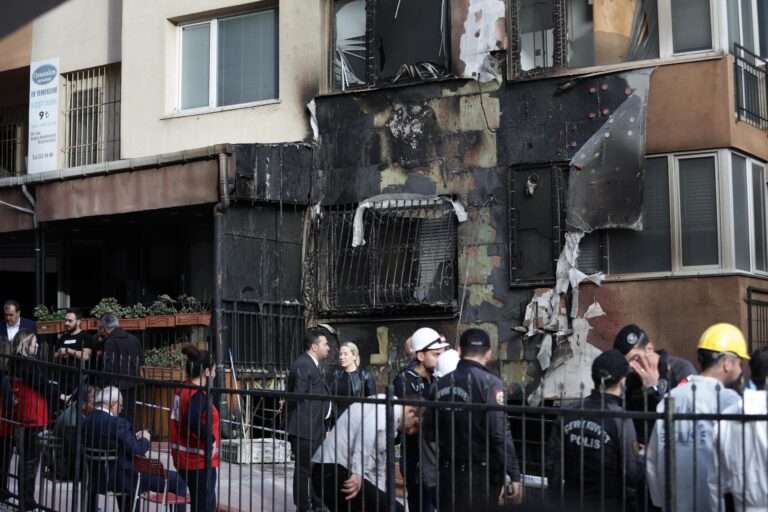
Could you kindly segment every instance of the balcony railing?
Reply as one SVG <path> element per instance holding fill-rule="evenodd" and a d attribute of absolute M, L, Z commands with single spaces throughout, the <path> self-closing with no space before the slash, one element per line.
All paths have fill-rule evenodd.
<path fill-rule="evenodd" d="M 28 105 L 17 105 L 9 107 L 0 107 L 0 177 L 17 176 L 23 174 L 26 169 L 27 139 L 27 127 Z"/>
<path fill-rule="evenodd" d="M 739 120 L 764 130 L 768 130 L 768 61 L 739 45 L 734 44 L 736 95 L 736 111 Z"/>

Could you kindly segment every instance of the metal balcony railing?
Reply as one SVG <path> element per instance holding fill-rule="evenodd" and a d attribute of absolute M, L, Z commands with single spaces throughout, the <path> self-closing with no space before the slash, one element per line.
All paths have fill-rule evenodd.
<path fill-rule="evenodd" d="M 742 121 L 761 129 L 768 130 L 768 61 L 737 44 L 734 44 L 734 63 L 736 90 L 736 109 L 738 120 Z"/>

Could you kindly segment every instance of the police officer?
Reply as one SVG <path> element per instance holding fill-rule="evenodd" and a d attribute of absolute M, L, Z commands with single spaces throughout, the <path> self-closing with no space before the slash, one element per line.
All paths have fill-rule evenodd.
<path fill-rule="evenodd" d="M 638 492 L 643 476 L 642 460 L 636 448 L 636 434 L 633 422 L 629 419 L 623 418 L 590 416 L 588 410 L 624 411 L 622 400 L 626 379 L 631 370 L 628 362 L 619 350 L 609 350 L 598 356 L 593 362 L 591 371 L 594 388 L 592 392 L 582 403 L 583 414 L 569 414 L 564 417 L 562 428 L 554 428 L 548 444 L 551 451 L 547 458 L 549 482 L 562 482 L 564 486 L 550 485 L 549 490 L 555 503 L 562 503 L 562 510 L 601 510 L 622 510 L 622 504 L 626 504 L 626 511 L 636 510 L 638 504 Z"/>
<path fill-rule="evenodd" d="M 414 332 L 411 338 L 411 347 L 414 359 L 397 375 L 393 382 L 395 396 L 405 399 L 431 399 L 433 376 L 439 357 L 449 345 L 437 331 L 426 326 Z M 436 505 L 436 463 L 434 451 L 423 435 L 418 433 L 405 436 L 403 445 L 404 473 L 410 512 L 434 512 Z"/>
<path fill-rule="evenodd" d="M 497 508 L 506 477 L 510 478 L 512 483 L 506 490 L 507 497 L 518 504 L 522 499 L 522 488 L 520 470 L 505 411 L 501 409 L 483 410 L 471 410 L 446 406 L 434 411 L 438 449 L 439 472 L 438 507 L 441 511 L 463 511 L 470 507 L 482 506 L 476 510 Z M 504 383 L 486 368 L 492 356 L 490 339 L 487 333 L 480 329 L 469 329 L 460 337 L 460 348 L 461 358 L 455 371 L 437 382 L 436 400 L 440 402 L 456 402 L 477 403 L 500 406 L 505 404 Z"/>

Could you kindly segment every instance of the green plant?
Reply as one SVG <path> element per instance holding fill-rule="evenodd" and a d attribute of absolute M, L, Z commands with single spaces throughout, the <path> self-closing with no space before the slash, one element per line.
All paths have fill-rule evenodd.
<path fill-rule="evenodd" d="M 204 307 L 201 301 L 193 296 L 189 295 L 180 295 L 177 299 L 179 306 L 179 313 L 199 313 L 204 311 Z"/>
<path fill-rule="evenodd" d="M 93 317 L 99 319 L 106 314 L 111 314 L 119 318 L 124 318 L 127 309 L 120 305 L 116 298 L 112 297 L 103 298 L 90 312 Z"/>
<path fill-rule="evenodd" d="M 145 351 L 145 366 L 151 367 L 174 368 L 182 368 L 186 359 L 186 358 L 182 353 L 178 345 L 169 346 L 160 348 L 149 349 Z"/>
<path fill-rule="evenodd" d="M 44 305 L 37 305 L 33 310 L 33 315 L 35 320 L 43 322 L 46 321 L 59 321 L 64 320 L 65 314 L 64 310 L 50 310 Z"/>
<path fill-rule="evenodd" d="M 145 318 L 149 313 L 149 309 L 141 303 L 136 303 L 135 305 L 126 307 L 124 309 L 124 318 L 134 319 Z"/>
<path fill-rule="evenodd" d="M 169 296 L 164 294 L 159 296 L 148 308 L 148 315 L 172 315 L 177 313 L 176 305 L 176 301 Z"/>

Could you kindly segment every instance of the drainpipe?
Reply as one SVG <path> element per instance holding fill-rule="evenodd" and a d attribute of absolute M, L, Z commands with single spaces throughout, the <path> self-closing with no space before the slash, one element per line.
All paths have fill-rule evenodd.
<path fill-rule="evenodd" d="M 217 377 L 217 387 L 223 387 L 224 382 L 225 352 L 223 333 L 223 306 L 222 302 L 223 276 L 224 269 L 223 262 L 224 227 L 224 214 L 230 203 L 228 187 L 228 155 L 222 151 L 218 156 L 219 160 L 218 170 L 219 174 L 219 202 L 214 206 L 213 247 L 214 282 L 213 287 L 213 316 L 214 324 L 212 341 L 215 348 L 216 361 L 218 366 Z"/>
<path fill-rule="evenodd" d="M 38 222 L 38 218 L 36 212 L 36 202 L 25 184 L 22 184 L 21 190 L 31 207 L 31 213 L 33 218 L 34 238 L 34 257 L 35 279 L 35 296 L 36 304 L 43 304 L 45 299 L 45 266 L 44 243 L 44 236 Z"/>

